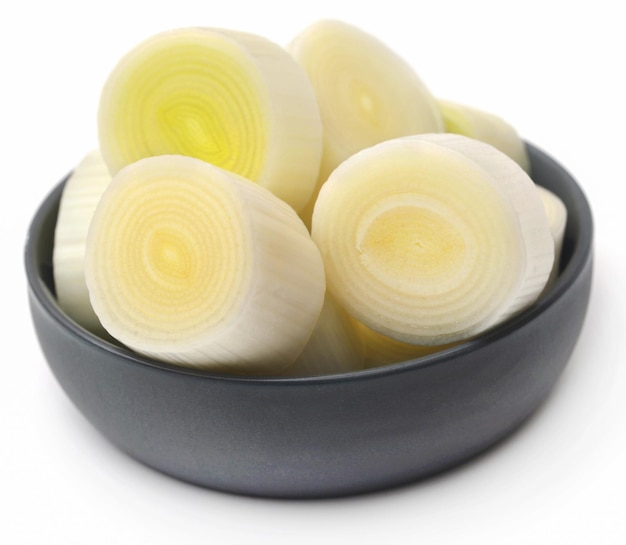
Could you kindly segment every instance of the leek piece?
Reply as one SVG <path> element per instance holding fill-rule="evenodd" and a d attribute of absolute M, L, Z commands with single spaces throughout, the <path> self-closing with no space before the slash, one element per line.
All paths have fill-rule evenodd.
<path fill-rule="evenodd" d="M 554 246 L 545 210 L 534 183 L 516 162 L 490 145 L 467 137 L 451 134 L 426 134 L 389 140 L 358 152 L 339 166 L 321 189 L 312 216 L 312 237 L 320 249 L 326 268 L 328 289 L 353 317 L 375 331 L 397 340 L 416 345 L 442 345 L 472 337 L 501 322 L 534 302 L 547 282 L 554 259 Z"/>
<path fill-rule="evenodd" d="M 322 124 L 315 94 L 305 72 L 283 48 L 260 36 L 225 29 L 183 28 L 160 33 L 147 39 L 126 54 L 109 75 L 101 94 L 98 115 L 99 140 L 103 156 L 113 174 L 136 160 L 156 155 L 175 154 L 192 156 L 241 175 L 267 188 L 298 211 L 310 198 L 318 175 L 322 150 Z"/>
<path fill-rule="evenodd" d="M 325 290 L 324 269 L 320 254 L 308 231 L 293 209 L 266 189 L 236 174 L 192 157 L 165 155 L 140 160 L 120 170 L 102 196 L 91 221 L 86 247 L 85 274 L 92 305 L 102 324 L 112 337 L 137 352 L 170 363 L 240 374 L 272 374 L 280 372 L 294 361 L 308 341 L 321 311 Z"/>
<path fill-rule="evenodd" d="M 358 151 L 391 138 L 419 133 L 439 132 L 444 130 L 444 124 L 435 98 L 412 67 L 399 55 L 376 37 L 355 26 L 336 20 L 321 20 L 306 28 L 295 37 L 287 47 L 296 60 L 304 67 L 313 85 L 320 108 L 324 132 L 322 162 L 316 190 L 302 217 L 308 225 L 315 198 L 321 186 L 333 170 L 343 161 Z"/>
<path fill-rule="evenodd" d="M 502 118 L 490 112 L 485 111 L 463 104 L 447 100 L 437 99 L 443 118 L 446 132 L 467 136 L 487 143 L 492 145 L 516 161 L 526 172 L 530 172 L 530 162 L 525 144 L 514 127 Z"/>
<path fill-rule="evenodd" d="M 84 261 L 86 240 L 89 226 L 93 213 L 102 194 L 111 181 L 111 176 L 99 150 L 95 149 L 87 153 L 73 171 L 67 180 L 62 192 L 56 224 L 53 251 L 53 275 L 57 301 L 66 314 L 81 326 L 95 334 L 102 335 L 104 331 L 90 304 L 88 291 L 84 276 Z"/>
<path fill-rule="evenodd" d="M 297 377 L 329 375 L 357 371 L 363 369 L 365 364 L 363 343 L 355 322 L 344 309 L 340 307 L 332 296 L 327 293 L 319 319 L 309 341 L 294 363 L 285 372 L 286 376 Z"/>

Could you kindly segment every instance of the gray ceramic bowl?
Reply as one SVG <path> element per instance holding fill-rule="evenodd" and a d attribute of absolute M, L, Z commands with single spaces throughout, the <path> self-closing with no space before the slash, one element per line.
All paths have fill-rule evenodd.
<path fill-rule="evenodd" d="M 561 196 L 569 211 L 560 275 L 550 291 L 533 307 L 479 338 L 438 354 L 381 368 L 342 375 L 298 379 L 240 378 L 184 369 L 146 359 L 91 335 L 71 320 L 57 307 L 51 271 L 53 233 L 63 181 L 54 189 L 34 216 L 26 245 L 25 260 L 32 317 L 41 348 L 57 380 L 78 409 L 111 442 L 136 459 L 171 476 L 203 486 L 241 494 L 277 497 L 325 497 L 355 494 L 411 482 L 459 464 L 487 449 L 521 425 L 548 395 L 568 361 L 581 330 L 588 303 L 592 272 L 592 217 L 588 202 L 575 181 L 559 164 L 537 148 L 529 144 L 533 179 Z"/>

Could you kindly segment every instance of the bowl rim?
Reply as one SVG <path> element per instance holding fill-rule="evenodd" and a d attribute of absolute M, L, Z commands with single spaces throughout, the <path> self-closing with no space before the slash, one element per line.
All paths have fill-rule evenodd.
<path fill-rule="evenodd" d="M 576 214 L 583 228 L 579 230 L 574 249 L 567 263 L 547 292 L 529 307 L 511 318 L 474 338 L 432 354 L 378 367 L 334 374 L 301 377 L 254 375 L 237 375 L 171 364 L 137 354 L 130 349 L 113 344 L 88 331 L 66 315 L 57 304 L 53 295 L 41 277 L 37 257 L 37 244 L 42 225 L 60 198 L 64 184 L 71 172 L 51 190 L 40 204 L 30 223 L 24 250 L 24 263 L 30 292 L 51 318 L 73 337 L 113 356 L 118 362 L 122 361 L 129 365 L 147 367 L 155 371 L 185 375 L 204 380 L 232 382 L 243 385 L 309 385 L 332 384 L 366 380 L 413 371 L 444 363 L 492 343 L 530 322 L 558 302 L 574 283 L 585 267 L 592 251 L 593 221 L 590 205 L 583 191 L 570 172 L 548 154 L 530 142 L 525 142 L 531 158 L 538 157 L 560 171 L 568 183 L 570 193 L 576 205 Z M 568 222 L 571 214 L 568 209 Z"/>

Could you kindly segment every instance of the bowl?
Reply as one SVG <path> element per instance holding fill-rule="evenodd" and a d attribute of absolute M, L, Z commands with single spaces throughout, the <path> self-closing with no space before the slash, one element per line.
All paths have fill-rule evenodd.
<path fill-rule="evenodd" d="M 549 155 L 528 142 L 533 179 L 561 197 L 569 211 L 560 272 L 552 287 L 530 308 L 479 337 L 436 354 L 375 369 L 337 375 L 305 378 L 237 377 L 184 368 L 148 359 L 87 332 L 66 316 L 56 303 L 52 272 L 53 235 L 63 180 L 46 198 L 32 219 L 25 250 L 25 263 L 32 320 L 43 353 L 60 386 L 85 418 L 117 447 L 140 462 L 176 478 L 213 489 L 240 494 L 279 498 L 313 498 L 347 496 L 414 482 L 457 465 L 481 453 L 517 429 L 549 395 L 569 359 L 581 331 L 588 304 L 592 274 L 592 213 L 583 192 L 569 173 Z"/>

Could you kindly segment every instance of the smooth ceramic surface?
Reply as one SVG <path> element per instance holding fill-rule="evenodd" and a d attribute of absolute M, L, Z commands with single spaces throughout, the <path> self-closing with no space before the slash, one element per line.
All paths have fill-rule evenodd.
<path fill-rule="evenodd" d="M 445 352 L 383 368 L 342 375 L 303 379 L 241 378 L 184 369 L 146 359 L 88 333 L 64 315 L 55 302 L 51 260 L 53 233 L 63 181 L 51 192 L 33 218 L 25 250 L 31 315 L 42 350 L 57 380 L 80 412 L 107 438 L 130 456 L 171 476 L 203 486 L 235 493 L 274 497 L 310 498 L 349 495 L 409 483 L 462 463 L 491 446 L 520 426 L 546 399 L 570 357 L 582 328 L 589 298 L 592 273 L 592 216 L 586 197 L 570 174 L 544 152 L 529 144 L 533 180 L 558 194 L 568 207 L 569 217 L 564 244 L 561 274 L 549 292 L 536 305 L 489 333 Z"/>

